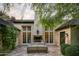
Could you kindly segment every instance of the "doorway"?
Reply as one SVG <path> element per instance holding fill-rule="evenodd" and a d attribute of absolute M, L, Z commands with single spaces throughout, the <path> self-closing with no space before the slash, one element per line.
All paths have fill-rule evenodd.
<path fill-rule="evenodd" d="M 64 43 L 65 43 L 65 31 L 61 32 L 60 33 L 60 45 Z"/>
<path fill-rule="evenodd" d="M 31 43 L 31 26 L 22 25 L 24 26 L 22 26 L 23 36 L 23 44 L 30 43 Z"/>

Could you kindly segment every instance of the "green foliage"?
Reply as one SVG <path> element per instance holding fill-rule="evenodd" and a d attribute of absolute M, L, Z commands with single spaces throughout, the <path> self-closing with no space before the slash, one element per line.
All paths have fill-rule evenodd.
<path fill-rule="evenodd" d="M 0 14 L 0 18 L 5 19 L 10 19 L 9 15 L 8 14 L 10 11 L 11 7 L 15 6 L 14 5 L 13 3 L 1 3 L 2 9 L 1 7 Z"/>
<path fill-rule="evenodd" d="M 10 26 L 9 25 L 5 26 L 2 26 L 2 31 L 1 29 L 2 35 L 2 47 L 6 49 L 14 49 L 15 48 L 16 40 L 17 36 L 19 32 L 14 26 Z"/>
<path fill-rule="evenodd" d="M 38 4 L 32 4 L 33 9 L 36 13 L 37 19 L 39 19 L 41 24 L 43 25 L 41 26 L 48 28 L 52 28 L 52 29 L 56 27 L 58 25 L 64 21 L 58 16 L 55 16 L 58 15 L 54 12 L 56 12 L 55 8 L 55 4 L 41 3 L 42 4 L 36 3 Z M 55 14 L 56 14 L 56 15 L 52 15 Z"/>
<path fill-rule="evenodd" d="M 61 4 L 56 4 L 56 7 L 55 7 L 58 12 L 59 13 L 57 13 L 60 18 L 64 17 L 65 16 L 70 14 L 72 17 L 73 18 L 79 18 L 79 10 L 78 12 L 79 8 L 79 4 L 75 3 L 59 3 Z"/>
<path fill-rule="evenodd" d="M 79 26 L 74 26 L 76 27 L 72 27 L 71 30 L 71 46 L 67 47 L 65 50 L 65 55 L 68 56 L 79 56 L 79 35 L 78 37 L 79 33 Z"/>
<path fill-rule="evenodd" d="M 79 56 L 79 45 L 74 45 L 67 47 L 65 50 L 65 55 L 68 56 Z"/>
<path fill-rule="evenodd" d="M 45 26 L 48 27 L 53 27 L 53 28 L 62 23 L 64 20 L 63 21 L 64 17 L 68 18 L 65 20 L 75 18 L 77 18 L 75 19 L 79 18 L 79 4 L 75 3 L 61 3 L 53 4 L 43 3 L 45 4 L 41 3 L 42 4 L 36 3 L 38 4 L 31 4 L 33 5 L 33 9 L 36 11 L 36 15 L 38 15 L 39 20 L 40 18 L 40 22 L 45 28 Z M 55 14 L 56 15 L 52 15 L 54 12 Z M 55 13 L 55 12 L 56 12 L 57 13 Z"/>
<path fill-rule="evenodd" d="M 67 44 L 61 44 L 61 52 L 64 56 L 65 54 L 65 49 L 69 46 L 71 45 Z"/>
<path fill-rule="evenodd" d="M 0 18 L 5 19 L 10 19 L 10 17 L 6 14 L 1 11 L 0 12 Z"/>

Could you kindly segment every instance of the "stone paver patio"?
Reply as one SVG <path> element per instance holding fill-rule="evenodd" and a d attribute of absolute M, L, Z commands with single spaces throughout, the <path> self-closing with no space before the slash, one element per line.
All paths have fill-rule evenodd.
<path fill-rule="evenodd" d="M 27 54 L 27 46 L 18 46 L 17 48 L 12 51 L 12 52 L 7 55 L 8 56 L 61 56 L 60 49 L 59 47 L 55 46 L 48 46 L 48 53 L 33 53 Z"/>

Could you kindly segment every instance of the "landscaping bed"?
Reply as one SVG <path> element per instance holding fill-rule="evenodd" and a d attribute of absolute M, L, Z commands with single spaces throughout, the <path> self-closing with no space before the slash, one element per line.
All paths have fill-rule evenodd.
<path fill-rule="evenodd" d="M 8 54 L 8 53 L 12 51 L 8 49 L 0 49 L 0 56 L 4 56 Z"/>

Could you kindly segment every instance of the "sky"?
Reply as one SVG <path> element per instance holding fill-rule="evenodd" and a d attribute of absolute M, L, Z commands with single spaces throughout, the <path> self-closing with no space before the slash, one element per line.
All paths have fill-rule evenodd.
<path fill-rule="evenodd" d="M 19 4 L 15 3 L 13 7 L 10 8 L 10 12 L 6 13 L 10 16 L 13 16 L 17 19 L 21 19 L 21 18 L 23 11 L 22 12 L 23 8 L 24 4 Z M 25 9 L 24 14 L 23 20 L 24 19 L 34 20 L 35 14 L 33 10 L 31 9 L 31 5 L 27 4 L 27 7 L 24 8 Z M 1 4 L 0 3 L 0 8 L 2 8 Z"/>

